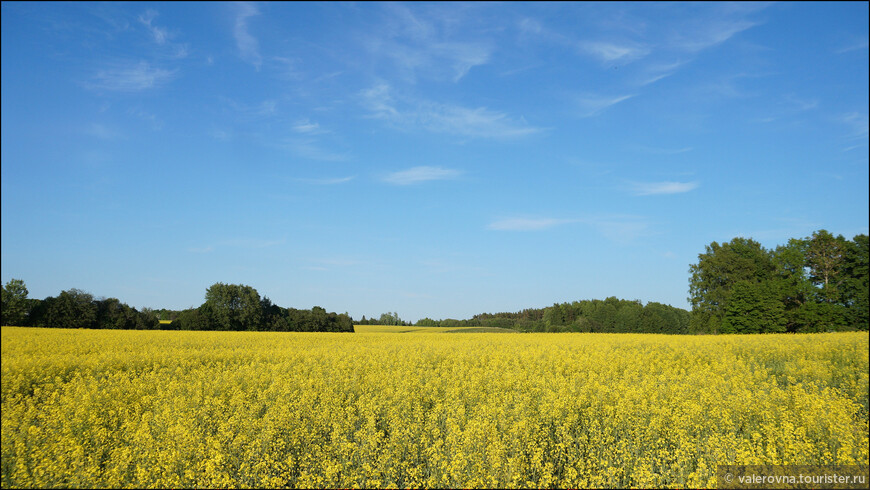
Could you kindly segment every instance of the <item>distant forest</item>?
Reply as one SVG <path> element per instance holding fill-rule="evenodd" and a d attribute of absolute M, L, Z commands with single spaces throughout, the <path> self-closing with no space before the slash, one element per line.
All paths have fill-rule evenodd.
<path fill-rule="evenodd" d="M 789 240 L 787 244 L 768 250 L 752 239 L 739 237 L 720 244 L 713 241 L 698 257 L 698 263 L 690 265 L 689 296 L 691 311 L 659 303 L 610 297 L 603 300 L 584 300 L 510 313 L 483 313 L 464 320 L 422 318 L 415 326 L 434 327 L 497 327 L 529 332 L 585 332 L 694 334 L 840 331 L 845 330 L 867 330 L 870 323 L 870 284 L 868 270 L 870 251 L 867 235 L 857 235 L 851 240 L 820 230 L 805 238 Z M 305 310 L 276 306 L 250 286 L 217 283 L 206 289 L 205 302 L 199 307 L 180 311 L 143 309 L 139 311 L 113 298 L 97 298 L 78 289 L 71 289 L 43 300 L 30 299 L 23 280 L 11 279 L 2 289 L 2 325 L 42 327 L 114 329 L 353 332 L 353 319 L 347 314 L 328 313 L 318 306 Z M 375 319 L 362 317 L 356 324 L 409 325 L 395 312 L 388 312 Z"/>
<path fill-rule="evenodd" d="M 526 332 L 594 332 L 617 333 L 663 333 L 680 334 L 689 333 L 691 313 L 686 310 L 659 303 L 651 302 L 644 306 L 639 299 L 631 301 L 610 297 L 604 300 L 586 300 L 569 303 L 555 304 L 550 307 L 535 309 L 526 309 L 516 313 L 481 313 L 467 320 L 434 320 L 426 318 L 416 321 L 416 326 L 437 327 L 460 327 L 464 326 L 508 328 Z"/>

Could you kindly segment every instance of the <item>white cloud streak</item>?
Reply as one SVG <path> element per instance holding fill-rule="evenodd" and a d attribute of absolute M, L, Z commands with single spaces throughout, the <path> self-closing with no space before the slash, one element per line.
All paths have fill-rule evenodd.
<path fill-rule="evenodd" d="M 607 239 L 619 243 L 628 243 L 642 236 L 650 235 L 649 224 L 643 217 L 624 215 L 604 215 L 602 216 L 588 216 L 574 219 L 514 217 L 497 220 L 486 226 L 487 230 L 517 232 L 534 232 L 548 230 L 564 225 L 577 224 L 590 226 Z"/>
<path fill-rule="evenodd" d="M 160 15 L 157 11 L 149 9 L 138 16 L 138 20 L 148 31 L 156 44 L 160 47 L 163 53 L 173 59 L 181 59 L 187 57 L 189 53 L 187 45 L 171 43 L 170 41 L 174 36 L 168 29 L 156 25 L 154 21 Z"/>
<path fill-rule="evenodd" d="M 592 117 L 600 114 L 610 107 L 633 97 L 633 94 L 618 96 L 607 96 L 592 94 L 587 94 L 577 97 L 576 102 L 580 110 L 580 117 Z"/>
<path fill-rule="evenodd" d="M 868 113 L 852 112 L 839 116 L 839 122 L 851 128 L 851 131 L 844 136 L 847 141 L 858 144 L 852 144 L 842 151 L 848 151 L 867 146 L 868 142 L 868 135 L 870 135 L 870 123 L 868 123 Z"/>
<path fill-rule="evenodd" d="M 603 41 L 588 41 L 580 43 L 580 50 L 597 58 L 608 63 L 617 61 L 626 62 L 630 62 L 641 58 L 649 54 L 650 50 L 642 45 L 617 44 Z"/>
<path fill-rule="evenodd" d="M 428 166 L 420 166 L 392 173 L 384 177 L 382 181 L 396 185 L 407 185 L 416 184 L 429 181 L 455 179 L 463 173 L 460 170 Z"/>
<path fill-rule="evenodd" d="M 484 107 L 470 108 L 457 105 L 438 103 L 421 99 L 416 100 L 407 98 L 401 99 L 394 97 L 390 85 L 380 84 L 361 93 L 362 104 L 370 110 L 372 117 L 384 120 L 399 128 L 419 128 L 432 132 L 479 138 L 508 139 L 526 136 L 543 131 L 543 128 L 529 126 L 524 120 L 513 118 L 505 113 L 491 110 Z"/>
<path fill-rule="evenodd" d="M 391 3 L 386 5 L 387 19 L 386 24 L 374 29 L 374 33 L 364 40 L 364 45 L 374 56 L 390 59 L 407 81 L 414 82 L 421 75 L 433 79 L 446 79 L 457 82 L 466 76 L 473 67 L 488 63 L 493 49 L 490 43 L 478 40 L 456 39 L 454 34 L 457 30 L 454 24 L 463 20 L 459 9 L 452 9 L 449 17 L 439 14 L 437 7 L 431 7 L 427 16 L 420 16 L 404 5 Z"/>
<path fill-rule="evenodd" d="M 635 182 L 630 184 L 630 189 L 633 194 L 638 196 L 661 195 L 675 194 L 688 192 L 697 188 L 699 184 L 696 182 L 673 182 L 667 181 L 665 182 L 646 182 L 648 183 Z"/>
<path fill-rule="evenodd" d="M 93 78 L 93 82 L 85 84 L 91 88 L 123 92 L 133 92 L 156 88 L 170 80 L 174 76 L 175 71 L 153 67 L 147 62 L 141 61 L 134 65 L 117 66 L 99 71 Z"/>
<path fill-rule="evenodd" d="M 642 86 L 649 85 L 672 75 L 686 62 L 682 61 L 676 61 L 674 62 L 667 62 L 647 64 L 642 70 L 642 77 L 638 83 Z"/>
<path fill-rule="evenodd" d="M 316 185 L 336 185 L 346 183 L 352 181 L 356 176 L 346 176 L 348 177 L 334 178 L 323 178 L 319 179 L 313 178 L 300 178 L 295 180 L 301 182 Z"/>
<path fill-rule="evenodd" d="M 253 64 L 258 71 L 262 63 L 262 58 L 259 52 L 258 40 L 248 31 L 248 19 L 261 13 L 252 3 L 238 3 L 233 33 L 241 58 L 247 62 Z"/>
<path fill-rule="evenodd" d="M 297 133 L 304 134 L 320 134 L 328 132 L 320 127 L 319 123 L 314 123 L 306 119 L 305 120 L 301 120 L 292 126 L 292 130 Z"/>
<path fill-rule="evenodd" d="M 149 9 L 144 13 L 139 15 L 138 20 L 142 24 L 150 31 L 155 42 L 159 45 L 163 45 L 167 42 L 169 34 L 167 30 L 153 24 L 153 20 L 160 14 L 154 10 Z"/>
<path fill-rule="evenodd" d="M 841 54 L 853 51 L 862 50 L 866 50 L 870 45 L 870 41 L 866 35 L 862 38 L 858 39 L 854 42 L 839 49 L 834 52 L 838 54 Z"/>
<path fill-rule="evenodd" d="M 723 43 L 738 33 L 758 25 L 758 23 L 742 19 L 725 19 L 710 19 L 698 21 L 690 24 L 681 32 L 673 37 L 671 41 L 671 47 L 691 53 L 696 53 Z"/>

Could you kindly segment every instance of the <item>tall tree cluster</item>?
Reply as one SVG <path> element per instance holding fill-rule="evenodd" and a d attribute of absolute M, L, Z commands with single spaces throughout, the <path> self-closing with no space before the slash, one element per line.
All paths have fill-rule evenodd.
<path fill-rule="evenodd" d="M 358 325 L 377 325 L 400 326 L 407 326 L 411 325 L 400 318 L 397 312 L 387 312 L 382 314 L 377 319 L 373 316 L 367 320 L 364 314 L 361 319 L 354 323 Z"/>
<path fill-rule="evenodd" d="M 7 284 L 3 286 L 0 292 L 0 297 L 2 297 L 2 308 L 0 308 L 0 321 L 2 325 L 24 325 L 27 321 L 30 308 L 29 301 L 27 297 L 29 293 L 24 282 L 19 279 L 11 279 Z"/>
<path fill-rule="evenodd" d="M 217 283 L 206 289 L 205 302 L 199 307 L 186 310 L 174 314 L 175 318 L 166 328 L 182 330 L 256 331 L 284 331 L 331 332 L 353 332 L 353 323 L 350 315 L 330 312 L 316 305 L 310 310 L 301 310 L 274 305 L 268 297 L 261 297 L 252 286 Z"/>
<path fill-rule="evenodd" d="M 698 263 L 690 266 L 689 300 L 692 306 L 691 332 L 703 333 L 811 332 L 849 330 L 867 330 L 870 307 L 868 300 L 868 265 L 870 254 L 867 235 L 859 235 L 849 240 L 820 229 L 807 238 L 789 240 L 787 244 L 768 250 L 752 239 L 739 237 L 721 244 L 712 242 L 699 257 Z"/>

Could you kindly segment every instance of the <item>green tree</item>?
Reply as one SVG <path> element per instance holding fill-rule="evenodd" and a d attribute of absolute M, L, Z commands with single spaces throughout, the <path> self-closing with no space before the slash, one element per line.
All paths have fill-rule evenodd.
<path fill-rule="evenodd" d="M 807 264 L 807 239 L 793 239 L 788 240 L 787 245 L 778 246 L 774 251 L 773 256 L 781 301 L 783 305 L 787 331 L 794 332 L 806 331 L 814 313 L 810 311 L 818 296 L 818 291 L 810 279 Z"/>
<path fill-rule="evenodd" d="M 152 330 L 159 329 L 161 324 L 157 312 L 150 308 L 144 308 L 140 311 L 138 311 L 134 308 L 124 305 L 129 311 L 128 315 L 132 315 L 135 319 L 135 329 L 143 329 Z"/>
<path fill-rule="evenodd" d="M 381 314 L 377 324 L 384 325 L 390 325 L 392 326 L 403 325 L 403 322 L 399 316 L 397 312 L 389 312 Z"/>
<path fill-rule="evenodd" d="M 786 322 L 784 305 L 781 300 L 777 281 L 754 282 L 745 280 L 734 284 L 721 324 L 720 333 L 751 333 L 782 332 L 786 331 Z"/>
<path fill-rule="evenodd" d="M 2 288 L 2 298 L 0 301 L 0 324 L 5 325 L 21 326 L 27 324 L 29 310 L 28 293 L 29 293 L 23 280 L 17 279 L 11 279 Z"/>
<path fill-rule="evenodd" d="M 688 326 L 688 315 L 682 316 L 678 313 L 681 311 L 686 312 L 670 306 L 655 302 L 649 302 L 643 309 L 638 320 L 638 324 L 637 331 L 645 333 L 659 333 L 680 334 L 685 333 Z"/>
<path fill-rule="evenodd" d="M 840 288 L 844 278 L 843 271 L 845 257 L 848 245 L 842 235 L 835 237 L 824 229 L 813 233 L 811 237 L 807 238 L 806 255 L 807 264 L 809 268 L 810 278 L 821 290 L 821 298 L 828 303 L 839 303 L 841 293 Z"/>
<path fill-rule="evenodd" d="M 135 319 L 131 313 L 130 309 L 127 305 L 121 304 L 119 300 L 115 298 L 104 298 L 96 301 L 97 311 L 96 318 L 97 328 L 104 329 L 122 329 L 135 328 Z"/>
<path fill-rule="evenodd" d="M 772 258 L 772 254 L 752 239 L 738 237 L 720 245 L 715 241 L 705 248 L 705 253 L 699 254 L 699 262 L 690 266 L 690 295 L 689 300 L 692 306 L 692 331 L 697 332 L 717 332 L 724 316 L 728 308 L 734 286 L 741 282 L 759 283 L 773 279 L 776 267 Z"/>
<path fill-rule="evenodd" d="M 220 330 L 262 330 L 263 325 L 262 318 L 262 307 L 259 294 L 253 287 L 243 285 L 217 283 L 206 289 L 205 302 L 202 306 L 202 313 L 208 318 L 211 329 Z"/>
<path fill-rule="evenodd" d="M 861 330 L 867 330 L 870 325 L 870 246 L 867 235 L 862 234 L 854 237 L 852 241 L 847 243 L 843 264 L 844 281 L 842 287 L 843 301 L 848 311 L 848 322 L 854 327 Z"/>
<path fill-rule="evenodd" d="M 640 318 L 643 312 L 643 304 L 638 300 L 633 301 L 625 300 L 621 300 L 616 314 L 614 327 L 616 332 L 626 333 L 633 332 L 638 332 Z"/>
<path fill-rule="evenodd" d="M 97 305 L 94 301 L 92 295 L 81 290 L 73 288 L 62 292 L 55 298 L 48 298 L 53 301 L 45 301 L 48 303 L 43 326 L 59 328 L 97 328 Z"/>
<path fill-rule="evenodd" d="M 329 315 L 324 308 L 318 306 L 314 306 L 311 311 L 310 316 L 310 331 L 330 331 Z"/>
<path fill-rule="evenodd" d="M 556 331 L 556 327 L 560 327 L 565 325 L 565 313 L 561 304 L 554 304 L 553 306 L 545 309 L 543 317 L 544 323 L 549 331 Z"/>
<path fill-rule="evenodd" d="M 177 330 L 208 330 L 212 329 L 207 315 L 202 307 L 198 308 L 192 308 L 181 311 L 172 323 L 173 328 Z"/>

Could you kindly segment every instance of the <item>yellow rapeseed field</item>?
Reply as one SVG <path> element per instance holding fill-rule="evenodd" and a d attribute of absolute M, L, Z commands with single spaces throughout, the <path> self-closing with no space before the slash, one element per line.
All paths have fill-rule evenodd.
<path fill-rule="evenodd" d="M 351 334 L 234 332 L 93 331 L 4 327 L 2 331 L 2 488 L 35 487 L 715 487 L 716 464 L 868 464 L 868 333 L 732 336 L 671 336 L 644 334 L 519 334 L 477 333 L 426 335 L 383 331 Z"/>

